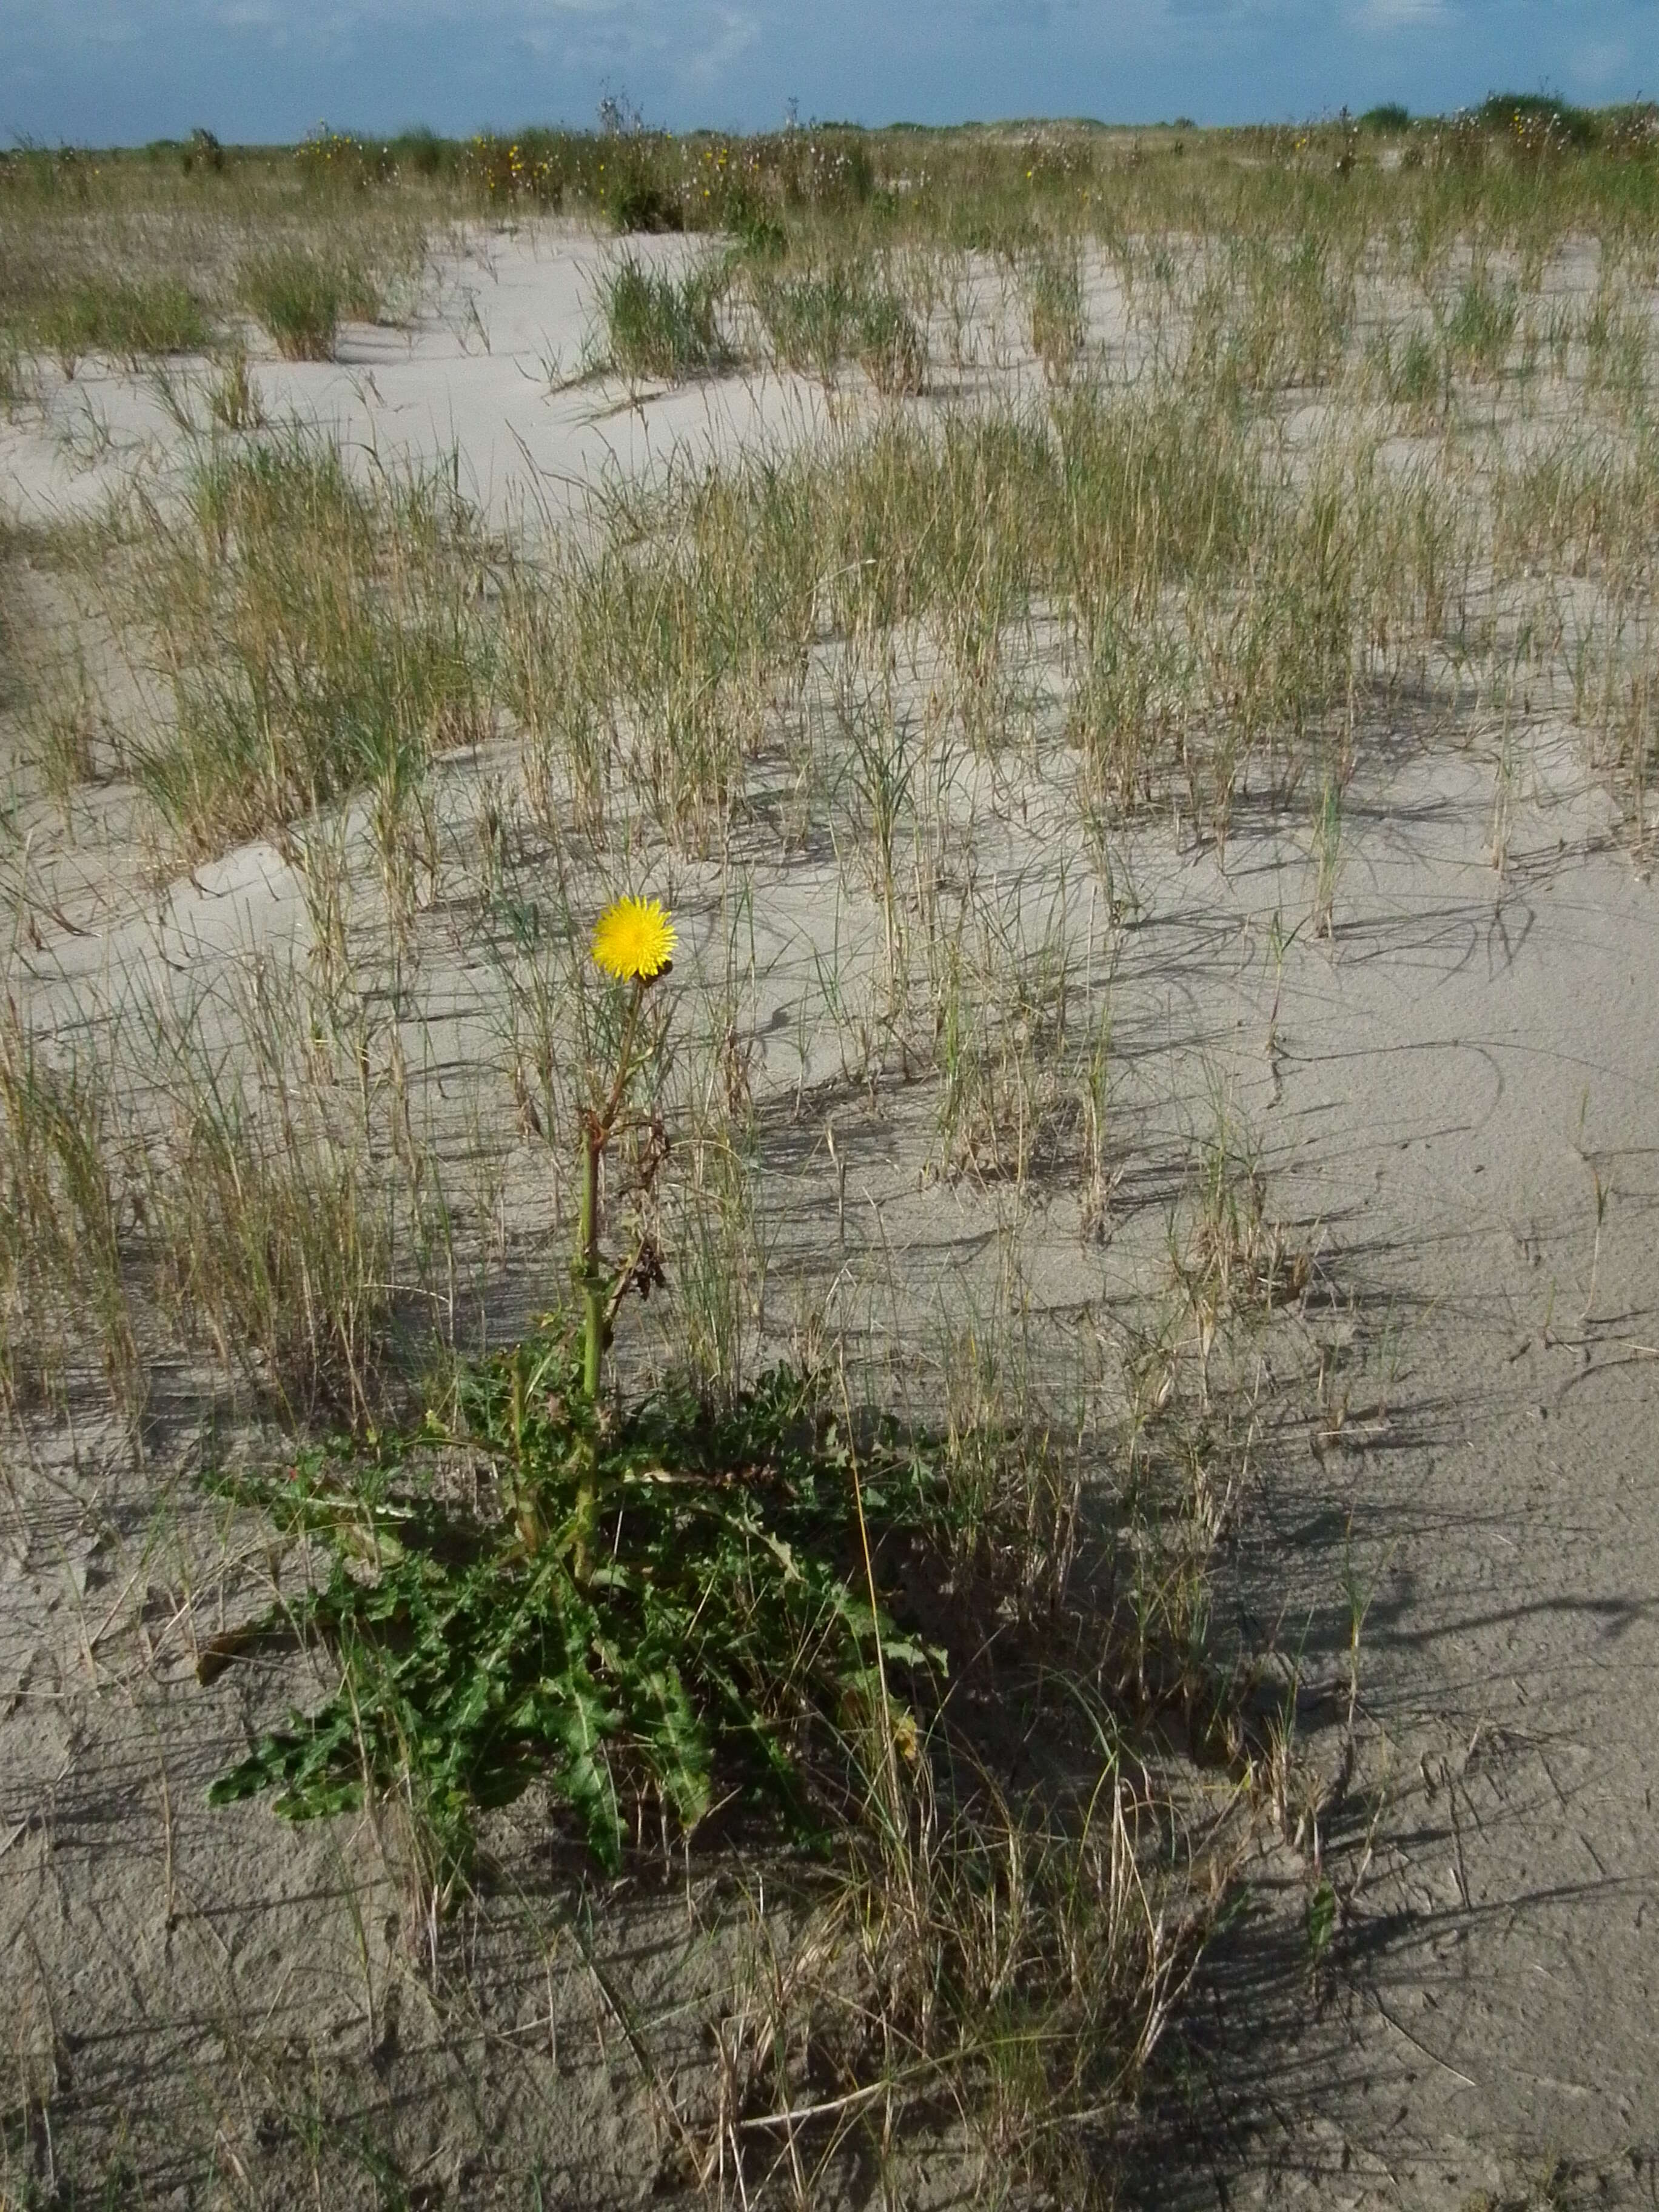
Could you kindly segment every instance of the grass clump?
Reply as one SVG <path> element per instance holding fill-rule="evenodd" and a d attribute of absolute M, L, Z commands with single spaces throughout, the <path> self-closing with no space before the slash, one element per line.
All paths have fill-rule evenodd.
<path fill-rule="evenodd" d="M 716 318 L 723 286 L 718 272 L 696 269 L 680 277 L 648 270 L 630 254 L 605 278 L 599 301 L 610 367 L 623 376 L 673 382 L 715 364 L 723 356 Z"/>
<path fill-rule="evenodd" d="M 902 299 L 890 291 L 878 289 L 868 294 L 859 301 L 855 323 L 857 359 L 877 392 L 885 398 L 915 397 L 926 388 L 927 359 L 925 342 L 915 319 Z"/>
<path fill-rule="evenodd" d="M 1542 564 L 1562 566 L 1575 577 L 1601 573 L 1625 588 L 1638 583 L 1659 566 L 1659 437 L 1651 434 L 1621 443 L 1575 431 L 1564 434 L 1495 472 L 1492 548 L 1498 574 L 1510 579 Z"/>
<path fill-rule="evenodd" d="M 1406 332 L 1396 349 L 1391 335 L 1384 332 L 1368 350 L 1383 398 L 1421 415 L 1447 406 L 1451 365 L 1450 351 L 1427 330 L 1418 328 Z"/>
<path fill-rule="evenodd" d="M 805 274 L 757 280 L 754 287 L 755 307 L 775 356 L 781 365 L 798 373 L 815 374 L 829 385 L 847 351 L 857 298 L 853 286 L 843 274 L 832 270 L 821 275 Z"/>
<path fill-rule="evenodd" d="M 230 349 L 208 391 L 208 404 L 210 418 L 224 429 L 238 434 L 263 427 L 264 417 L 259 398 L 250 374 L 246 349 L 239 346 Z"/>
<path fill-rule="evenodd" d="M 927 349 L 924 336 L 905 301 L 896 291 L 860 272 L 834 265 L 822 270 L 781 275 L 758 274 L 750 286 L 754 307 L 774 360 L 793 372 L 815 375 L 829 387 L 844 361 L 855 360 L 884 397 L 915 396 L 926 387 Z"/>
<path fill-rule="evenodd" d="M 295 1413 L 329 1405 L 363 1416 L 389 1329 L 392 1243 L 384 1193 L 359 1147 L 341 1142 L 319 1112 L 302 1103 L 276 1128 L 261 1127 L 246 1109 L 202 1080 L 191 1111 L 180 1115 L 164 1170 L 149 1176 L 147 1255 L 161 1309 L 177 1325 L 182 1340 L 211 1343 L 226 1373 L 243 1375 L 259 1395 Z"/>
<path fill-rule="evenodd" d="M 392 1208 L 331 1080 L 317 1084 L 315 1048 L 307 1076 L 253 1035 L 287 1030 L 289 1014 L 243 1005 L 240 1027 L 207 1043 L 198 1012 L 179 1021 L 149 1006 L 140 1030 L 67 1060 L 33 1032 L 9 999 L 0 1013 L 0 1401 L 14 1407 L 60 1395 L 67 1380 L 96 1361 L 118 1407 L 132 1413 L 143 1405 L 155 1355 L 208 1346 L 226 1373 L 290 1419 L 327 1408 L 363 1419 L 385 1362 L 396 1270 L 410 1256 L 394 1245 Z M 142 1033 L 148 1097 L 134 1102 L 126 1052 Z M 243 1085 L 223 1063 L 239 1051 L 258 1060 L 258 1075 Z"/>
<path fill-rule="evenodd" d="M 356 483 L 334 445 L 299 434 L 214 457 L 198 471 L 186 518 L 162 524 L 137 582 L 138 611 L 153 627 L 160 669 L 173 688 L 177 723 L 139 756 L 139 781 L 188 850 L 208 854 L 270 831 L 345 792 L 367 787 L 377 793 L 388 836 L 406 816 L 432 752 L 477 737 L 488 714 L 489 659 L 475 586 L 479 548 L 447 481 L 437 473 Z"/>
<path fill-rule="evenodd" d="M 459 1376 L 447 1403 L 417 1430 L 365 1449 L 307 1451 L 285 1478 L 215 1478 L 220 1492 L 270 1511 L 286 1532 L 314 1539 L 330 1560 L 325 1580 L 297 1601 L 282 1601 L 256 1632 L 323 1636 L 343 1662 L 342 1686 L 319 1710 L 265 1737 L 211 1792 L 217 1803 L 271 1790 L 283 1814 L 303 1819 L 360 1802 L 364 1784 L 407 1794 L 428 1823 L 443 1885 L 468 1864 L 475 1811 L 514 1796 L 542 1766 L 600 1863 L 614 1870 L 642 1802 L 687 1832 L 735 1792 L 769 1798 L 797 1832 L 813 1837 L 857 1788 L 851 1743 L 883 1711 L 907 1742 L 916 1724 L 892 1703 L 899 1678 L 926 1657 L 872 1602 L 861 1533 L 879 1550 L 925 1536 L 939 1508 L 936 1486 L 922 1461 L 887 1449 L 862 1462 L 799 1376 L 778 1370 L 720 1414 L 672 1389 L 613 1421 L 584 1396 L 579 1355 L 556 1325 Z M 605 1538 L 596 1565 L 581 1572 L 580 1533 L 590 1481 Z M 477 1510 L 457 1490 L 456 1466 L 484 1472 Z"/>
<path fill-rule="evenodd" d="M 106 1374 L 118 1403 L 131 1401 L 139 1362 L 133 1319 L 120 1268 L 118 1186 L 110 1170 L 107 1146 L 108 1103 L 96 1078 L 73 1065 L 55 1065 L 9 999 L 0 1025 L 0 1389 L 11 1407 L 51 1386 L 62 1361 L 54 1349 L 79 1322 L 88 1322 L 100 1346 Z"/>
<path fill-rule="evenodd" d="M 0 330 L 0 412 L 9 420 L 15 419 L 18 409 L 31 394 L 31 385 L 19 343 L 15 333 Z"/>
<path fill-rule="evenodd" d="M 1067 381 L 1085 343 L 1086 327 L 1080 265 L 1077 255 L 1049 251 L 1035 255 L 1025 275 L 1025 301 L 1032 348 L 1049 379 L 1056 383 Z"/>
<path fill-rule="evenodd" d="M 40 336 L 70 375 L 82 356 L 101 353 L 131 362 L 141 356 L 198 351 L 208 343 L 209 331 L 201 301 L 187 285 L 173 277 L 82 281 L 51 303 L 40 318 Z"/>
<path fill-rule="evenodd" d="M 241 264 L 237 292 L 241 303 L 264 326 L 284 357 L 295 361 L 325 361 L 334 358 L 339 324 L 346 316 L 373 321 L 380 311 L 380 291 L 362 264 L 316 247 L 289 246 L 252 256 Z"/>
<path fill-rule="evenodd" d="M 1477 378 L 1492 378 L 1499 374 L 1516 332 L 1519 317 L 1518 295 L 1512 282 L 1498 289 L 1485 276 L 1472 276 L 1462 288 L 1445 325 L 1445 337 L 1454 358 Z"/>

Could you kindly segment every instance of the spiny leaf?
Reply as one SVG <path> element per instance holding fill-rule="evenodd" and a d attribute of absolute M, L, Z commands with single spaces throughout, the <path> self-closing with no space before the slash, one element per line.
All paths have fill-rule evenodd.
<path fill-rule="evenodd" d="M 694 1711 L 677 1667 L 671 1662 L 639 1678 L 633 1703 L 647 1709 L 641 1722 L 641 1732 L 655 1753 L 653 1764 L 658 1784 L 678 1819 L 689 1830 L 702 1817 L 710 1803 L 710 1756 L 706 1737 Z"/>
<path fill-rule="evenodd" d="M 364 1784 L 406 1791 L 433 1830 L 441 1862 L 459 1863 L 471 1849 L 471 1808 L 506 1802 L 541 1766 L 606 1866 L 617 1864 L 625 1831 L 619 1790 L 653 1790 L 686 1828 L 708 1809 L 717 1763 L 735 1760 L 779 1805 L 799 1835 L 817 1838 L 810 1802 L 848 1755 L 836 1720 L 849 1686 L 872 1678 L 878 1648 L 892 1672 L 944 1663 L 870 1605 L 844 1445 L 813 1414 L 806 1386 L 782 1370 L 719 1416 L 683 1390 L 663 1391 L 602 1438 L 571 1364 L 569 1336 L 550 1329 L 461 1373 L 447 1401 L 408 1434 L 310 1449 L 282 1477 L 210 1476 L 215 1494 L 263 1510 L 331 1555 L 328 1576 L 258 1624 L 263 1640 L 287 1632 L 325 1640 L 339 1656 L 340 1688 L 317 1712 L 269 1735 L 213 1787 L 216 1804 L 271 1790 L 283 1814 L 303 1818 L 356 1802 Z M 542 1528 L 569 1530 L 590 1471 L 607 1521 L 607 1546 L 589 1579 L 577 1583 L 568 1543 L 549 1540 L 526 1559 L 509 1499 L 495 1521 L 445 1508 L 421 1489 L 423 1454 L 471 1449 L 532 1496 Z M 887 1528 L 924 1537 L 937 1514 L 935 1482 L 922 1455 L 861 1454 L 866 1504 L 880 1496 Z"/>
<path fill-rule="evenodd" d="M 623 1826 L 602 1739 L 620 1720 L 586 1686 L 568 1678 L 562 1698 L 550 1714 L 553 1728 L 567 1754 L 557 1777 L 561 1790 L 584 1825 L 590 1846 L 607 1870 L 613 1871 L 620 1865 Z"/>

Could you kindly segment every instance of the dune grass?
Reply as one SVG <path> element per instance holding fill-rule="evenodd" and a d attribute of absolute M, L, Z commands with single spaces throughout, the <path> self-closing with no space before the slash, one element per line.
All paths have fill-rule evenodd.
<path fill-rule="evenodd" d="M 652 271 L 626 253 L 604 276 L 599 304 L 609 366 L 624 377 L 674 381 L 716 365 L 723 356 L 715 319 L 722 287 L 718 271 L 695 270 L 681 276 Z"/>
<path fill-rule="evenodd" d="M 380 289 L 366 269 L 350 258 L 326 256 L 309 247 L 294 246 L 252 257 L 240 267 L 237 287 L 238 301 L 262 325 L 285 358 L 298 361 L 325 361 L 333 358 L 340 321 L 347 316 L 369 321 L 378 317 L 381 303 Z"/>
<path fill-rule="evenodd" d="M 219 162 L 128 153 L 88 155 L 66 149 L 0 155 L 0 332 L 7 342 L 52 356 L 70 373 L 82 357 L 107 355 L 129 362 L 198 351 L 233 335 L 250 313 L 296 358 L 314 358 L 343 316 L 374 316 L 419 267 L 428 224 L 443 217 L 423 185 L 349 209 L 311 179 L 307 162 L 219 149 Z"/>
<path fill-rule="evenodd" d="M 70 374 L 82 356 L 105 355 L 131 362 L 143 356 L 198 351 L 205 348 L 210 332 L 199 300 L 184 283 L 167 278 L 127 281 L 117 277 L 83 281 L 53 301 L 39 323 L 40 338 Z"/>
<path fill-rule="evenodd" d="M 373 787 L 396 805 L 416 793 L 432 754 L 477 738 L 490 720 L 489 656 L 471 583 L 480 541 L 439 473 L 358 482 L 336 447 L 296 432 L 205 460 L 196 476 L 185 515 L 161 521 L 130 582 L 133 611 L 148 620 L 178 708 L 173 729 L 138 758 L 138 779 L 189 851 L 209 854 L 271 830 L 350 790 Z"/>

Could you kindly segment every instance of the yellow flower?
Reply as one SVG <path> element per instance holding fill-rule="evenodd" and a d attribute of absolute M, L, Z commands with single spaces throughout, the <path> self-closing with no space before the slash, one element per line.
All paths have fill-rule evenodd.
<path fill-rule="evenodd" d="M 613 902 L 600 916 L 594 930 L 591 952 L 599 967 L 619 981 L 651 980 L 668 968 L 678 941 L 674 926 L 658 902 L 623 897 Z"/>

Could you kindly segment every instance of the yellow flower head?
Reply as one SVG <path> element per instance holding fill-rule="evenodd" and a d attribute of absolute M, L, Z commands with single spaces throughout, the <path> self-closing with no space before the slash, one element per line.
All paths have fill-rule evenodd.
<path fill-rule="evenodd" d="M 606 908 L 596 924 L 592 944 L 592 957 L 604 972 L 621 981 L 649 981 L 667 969 L 678 943 L 674 926 L 657 901 L 623 897 Z"/>

